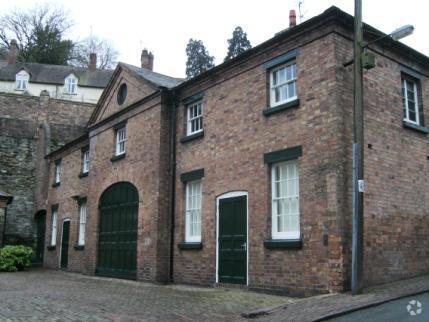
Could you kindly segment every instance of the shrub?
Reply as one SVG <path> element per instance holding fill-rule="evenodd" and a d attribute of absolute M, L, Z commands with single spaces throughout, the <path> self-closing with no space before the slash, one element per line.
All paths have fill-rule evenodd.
<path fill-rule="evenodd" d="M 31 266 L 31 262 L 33 257 L 33 252 L 32 248 L 20 245 L 15 246 L 6 246 L 0 249 L 0 271 L 5 271 L 9 272 L 20 271 Z"/>

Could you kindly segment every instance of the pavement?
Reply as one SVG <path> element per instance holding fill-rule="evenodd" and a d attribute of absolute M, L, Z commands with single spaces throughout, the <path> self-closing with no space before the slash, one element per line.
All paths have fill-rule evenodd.
<path fill-rule="evenodd" d="M 135 281 L 96 277 L 60 271 L 34 268 L 26 272 L 6 273 L 0 273 L 0 321 L 20 321 L 24 322 L 43 321 L 111 321 L 120 322 L 143 321 L 244 321 L 241 312 L 261 307 L 276 306 L 289 302 L 290 298 L 245 291 L 239 289 L 209 288 L 196 287 L 181 285 L 160 285 Z"/>
<path fill-rule="evenodd" d="M 383 304 L 356 311 L 352 313 L 329 320 L 331 322 L 353 322 L 357 321 L 374 322 L 425 322 L 429 321 L 429 293 L 422 293 L 424 294 L 413 295 L 413 296 L 387 302 Z"/>
<path fill-rule="evenodd" d="M 280 307 L 276 310 L 269 308 L 272 313 L 267 316 L 259 318 L 258 321 L 270 322 L 279 321 L 286 322 L 290 321 L 297 322 L 305 322 L 326 321 L 352 312 L 377 306 L 398 299 L 404 298 L 411 295 L 421 294 L 429 291 L 429 275 L 423 276 L 375 286 L 364 289 L 362 294 L 353 296 L 349 293 L 331 294 L 311 297 L 303 299 L 295 300 L 284 307 Z M 369 320 L 357 318 L 349 321 L 367 321 Z M 420 322 L 420 316 L 415 316 L 414 322 Z M 390 319 L 389 322 L 403 321 L 399 319 Z M 426 306 L 429 311 L 429 301 Z M 400 310 L 404 310 L 403 303 Z"/>
<path fill-rule="evenodd" d="M 429 311 L 429 275 L 414 278 L 368 288 L 360 295 L 352 296 L 348 293 L 338 294 L 329 294 L 300 299 L 257 293 L 239 289 L 209 288 L 181 285 L 160 285 L 142 282 L 97 277 L 59 271 L 33 268 L 29 271 L 12 273 L 0 273 L 0 321 L 113 321 L 117 322 L 148 321 L 255 321 L 263 322 L 282 321 L 304 322 L 309 321 L 372 321 L 370 317 L 384 317 L 396 307 L 397 311 L 394 317 L 409 316 L 408 305 L 418 314 L 408 321 L 414 322 L 429 321 L 424 318 Z M 384 320 L 389 322 L 404 321 L 392 317 Z M 418 305 L 416 301 L 420 299 L 422 306 L 422 312 L 418 313 Z M 384 321 L 380 318 L 373 321 Z"/>

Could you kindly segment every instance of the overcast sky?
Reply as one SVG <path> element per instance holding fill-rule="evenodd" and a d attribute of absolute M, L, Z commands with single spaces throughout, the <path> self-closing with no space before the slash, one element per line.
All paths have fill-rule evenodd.
<path fill-rule="evenodd" d="M 222 62 L 227 50 L 227 40 L 236 26 L 242 26 L 253 46 L 270 38 L 277 32 L 288 27 L 289 9 L 296 9 L 298 14 L 298 0 L 218 0 L 214 1 L 196 0 L 123 0 L 119 1 L 69 0 L 46 1 L 67 9 L 74 23 L 73 29 L 68 36 L 73 39 L 82 39 L 90 35 L 91 29 L 94 35 L 109 39 L 120 53 L 119 60 L 139 67 L 141 49 L 146 48 L 154 53 L 154 71 L 177 77 L 184 77 L 186 57 L 185 50 L 187 42 L 191 38 L 202 40 L 211 55 L 216 57 L 216 65 Z M 404 43 L 429 56 L 429 47 L 428 34 L 429 30 L 428 5 L 425 0 L 410 0 L 406 1 L 392 0 L 363 0 L 363 20 L 384 32 L 388 33 L 405 24 L 413 24 L 416 29 L 413 35 L 403 39 Z M 353 15 L 354 0 L 303 0 L 304 21 L 321 13 L 329 7 L 334 5 Z M 2 14 L 15 8 L 30 8 L 43 1 L 25 0 L 0 0 L 0 10 Z"/>

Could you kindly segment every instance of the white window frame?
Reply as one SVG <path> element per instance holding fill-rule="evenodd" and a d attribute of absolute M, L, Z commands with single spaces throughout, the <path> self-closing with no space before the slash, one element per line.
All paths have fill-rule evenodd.
<path fill-rule="evenodd" d="M 85 237 L 86 225 L 87 209 L 87 205 L 86 201 L 83 201 L 79 206 L 79 228 L 78 241 L 78 245 L 81 246 L 85 245 Z"/>
<path fill-rule="evenodd" d="M 297 99 L 298 96 L 297 91 L 297 80 L 296 61 L 294 60 L 273 68 L 269 71 L 270 83 L 270 107 L 274 107 L 279 105 L 284 104 Z M 287 86 L 292 83 L 294 83 L 295 93 L 295 95 L 287 98 L 284 100 L 277 102 L 275 100 L 275 89 L 283 86 Z M 292 78 L 288 80 L 287 79 L 283 82 L 279 84 L 274 85 L 274 73 L 282 69 L 286 69 L 291 66 L 292 66 L 292 72 L 294 70 L 295 70 L 295 75 L 292 74 Z M 293 67 L 294 65 L 296 67 L 294 68 Z"/>
<path fill-rule="evenodd" d="M 420 115 L 419 106 L 418 93 L 418 89 L 417 82 L 409 78 L 405 77 L 402 78 L 403 94 L 403 101 L 405 114 L 404 117 L 404 121 L 408 122 L 413 124 L 420 125 Z M 407 82 L 409 82 L 413 84 L 414 97 L 414 105 L 416 116 L 416 120 L 414 121 L 409 118 L 409 113 L 410 109 L 408 102 L 408 87 Z"/>
<path fill-rule="evenodd" d="M 288 161 L 272 164 L 271 177 L 272 188 L 271 192 L 272 224 L 272 239 L 300 239 L 301 235 L 300 232 L 300 228 L 299 187 L 299 164 L 297 159 L 295 160 Z M 298 229 L 295 231 L 279 231 L 278 223 L 277 219 L 278 215 L 276 206 L 279 199 L 292 199 L 294 198 L 298 200 L 296 200 L 297 206 L 297 213 L 293 214 L 289 213 L 284 216 L 298 216 Z M 292 195 L 288 195 L 287 193 L 279 198 L 275 198 L 276 192 L 276 182 L 278 182 L 276 175 L 276 168 L 279 167 L 291 165 L 292 164 L 296 164 L 297 177 L 293 178 L 287 177 L 282 181 L 286 181 L 286 187 L 289 181 L 296 180 L 296 194 Z M 290 212 L 290 204 L 288 204 L 289 210 Z"/>
<path fill-rule="evenodd" d="M 204 107 L 203 103 L 200 99 L 199 101 L 194 102 L 186 106 L 187 114 L 187 135 L 190 135 L 198 133 L 203 131 L 203 117 Z M 193 126 L 194 124 L 197 129 L 193 130 Z"/>
<path fill-rule="evenodd" d="M 185 242 L 201 242 L 202 218 L 202 182 L 203 181 L 199 180 L 192 181 L 186 182 L 185 207 Z M 198 225 L 199 223 L 199 234 L 191 235 L 191 224 Z M 199 221 L 191 221 L 193 212 L 197 212 L 197 219 L 199 216 Z M 194 204 L 190 204 L 190 195 L 196 198 L 193 202 Z M 196 188 L 199 184 L 199 195 Z"/>
<path fill-rule="evenodd" d="M 116 142 L 115 155 L 117 156 L 125 154 L 126 150 L 126 149 L 125 145 L 127 140 L 126 135 L 126 127 L 124 126 L 122 127 L 117 129 L 116 132 Z"/>
<path fill-rule="evenodd" d="M 65 92 L 68 94 L 75 94 L 77 93 L 78 79 L 73 75 L 69 75 L 65 80 Z"/>
<path fill-rule="evenodd" d="M 22 91 L 23 91 L 27 90 L 29 79 L 29 75 L 26 71 L 22 70 L 16 74 L 15 79 L 15 90 Z"/>
<path fill-rule="evenodd" d="M 57 183 L 60 183 L 61 181 L 61 160 L 55 162 L 55 181 L 53 182 Z"/>
<path fill-rule="evenodd" d="M 90 160 L 90 153 L 89 149 L 83 152 L 82 159 L 82 173 L 87 173 L 89 172 Z"/>
<path fill-rule="evenodd" d="M 51 229 L 51 241 L 50 245 L 52 246 L 56 246 L 57 233 L 57 229 L 58 211 L 57 209 L 53 210 L 52 210 Z"/>

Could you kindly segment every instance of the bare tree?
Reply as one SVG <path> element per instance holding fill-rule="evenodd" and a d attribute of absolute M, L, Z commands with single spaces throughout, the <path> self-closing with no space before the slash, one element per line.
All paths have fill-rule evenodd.
<path fill-rule="evenodd" d="M 113 68 L 116 66 L 119 53 L 108 40 L 99 38 L 91 35 L 91 36 L 87 38 L 82 41 L 75 44 L 74 50 L 71 59 L 69 60 L 69 64 L 74 66 L 81 67 L 87 67 L 89 64 L 89 58 L 91 53 L 97 54 L 97 68 L 102 69 L 108 69 Z"/>
<path fill-rule="evenodd" d="M 20 50 L 18 58 L 21 61 L 57 64 L 66 64 L 73 47 L 73 42 L 70 40 L 64 40 L 63 37 L 73 24 L 67 13 L 61 8 L 56 8 L 48 5 L 34 7 L 26 11 L 16 10 L 9 14 L 6 14 L 0 17 L 0 47 L 9 48 L 11 39 L 16 39 Z"/>

